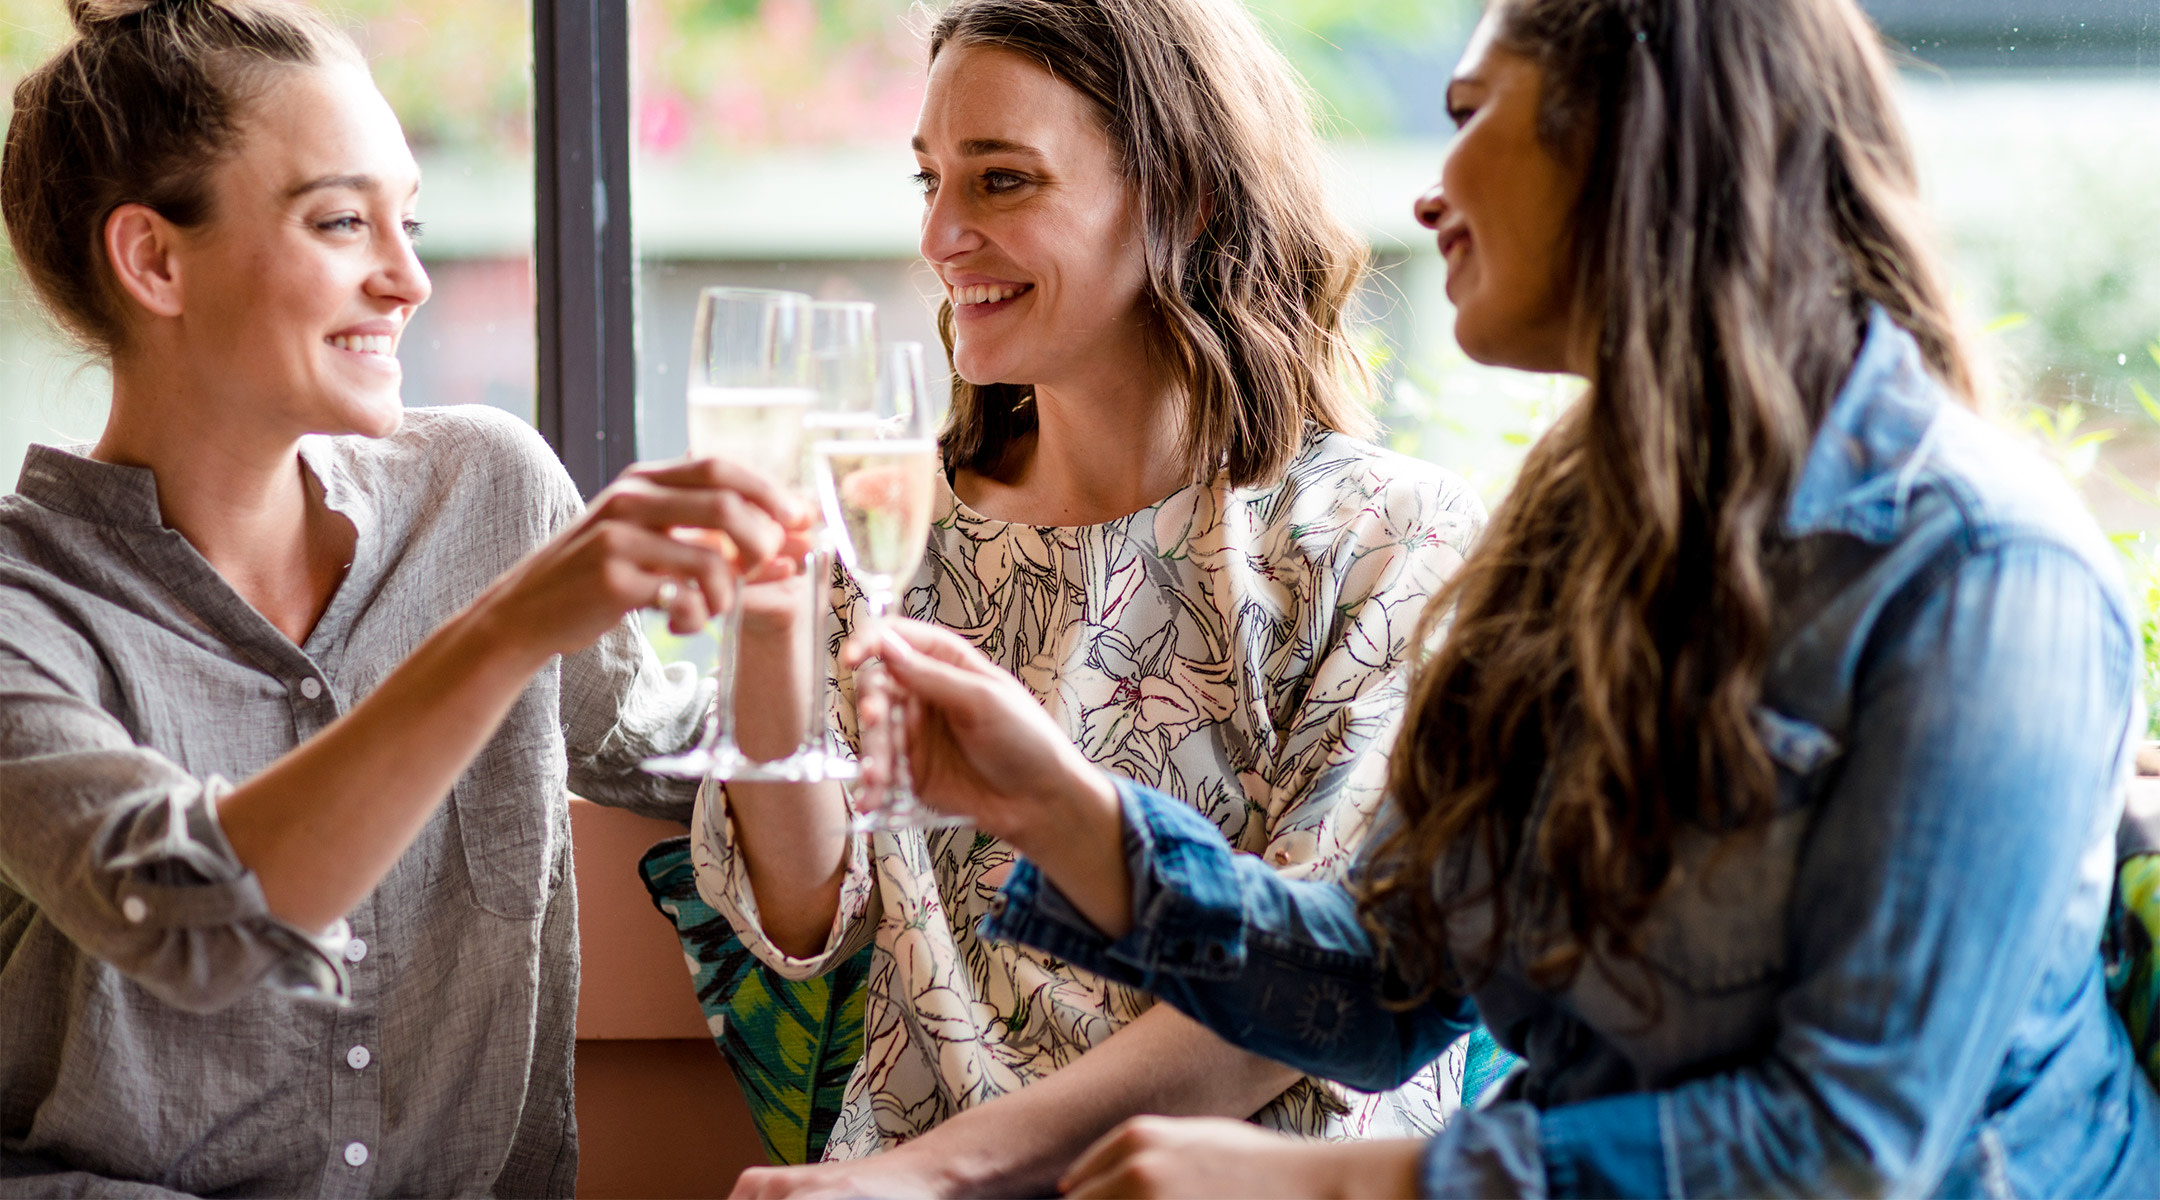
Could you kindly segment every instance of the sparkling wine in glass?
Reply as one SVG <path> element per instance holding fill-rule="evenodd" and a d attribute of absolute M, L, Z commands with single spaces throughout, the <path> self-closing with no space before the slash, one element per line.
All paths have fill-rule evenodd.
<path fill-rule="evenodd" d="M 914 578 L 925 552 L 931 520 L 938 457 L 935 436 L 940 410 L 925 388 L 920 342 L 889 343 L 880 354 L 875 422 L 813 445 L 815 472 L 828 531 L 847 570 L 864 592 L 870 628 L 882 626 L 897 606 L 899 592 Z M 883 695 L 888 702 L 884 721 L 863 723 L 861 738 L 864 759 L 878 758 L 885 768 L 882 783 L 867 779 L 856 790 L 855 830 L 895 830 L 966 824 L 966 820 L 930 811 L 914 795 L 906 752 L 904 723 L 892 709 L 893 694 L 882 664 L 873 658 L 857 673 L 858 696 Z"/>
<path fill-rule="evenodd" d="M 700 294 L 694 323 L 686 402 L 690 449 L 695 456 L 725 458 L 758 468 L 798 491 L 806 486 L 804 450 L 805 415 L 816 401 L 811 355 L 811 297 L 801 293 L 762 289 L 706 288 Z M 741 607 L 739 601 L 715 616 L 719 649 L 716 671 L 717 699 L 702 745 L 688 753 L 646 760 L 644 769 L 660 774 L 689 778 L 775 778 L 741 751 L 735 733 L 735 698 L 741 645 Z"/>
<path fill-rule="evenodd" d="M 781 478 L 815 511 L 820 509 L 810 452 L 818 441 L 861 429 L 875 418 L 878 339 L 876 307 L 868 302 L 816 301 L 810 311 L 811 394 L 794 425 L 797 470 Z M 812 781 L 853 779 L 857 772 L 856 760 L 833 744 L 828 718 L 831 688 L 831 661 L 827 648 L 834 549 L 820 529 L 798 565 L 796 639 L 790 649 L 792 667 L 806 686 L 807 703 L 799 740 L 783 757 L 743 763 L 731 777 L 739 779 Z M 777 429 L 768 452 L 776 456 L 790 451 L 777 434 Z"/>

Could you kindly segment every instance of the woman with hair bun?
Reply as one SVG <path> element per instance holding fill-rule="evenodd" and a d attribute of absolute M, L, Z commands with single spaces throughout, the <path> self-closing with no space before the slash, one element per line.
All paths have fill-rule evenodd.
<path fill-rule="evenodd" d="M 685 525 L 726 531 L 752 565 L 790 546 L 806 515 L 761 478 L 710 460 L 633 468 L 588 507 L 535 432 L 489 409 L 402 410 L 395 346 L 430 287 L 413 246 L 419 173 L 396 120 L 349 40 L 293 0 L 77 0 L 74 38 L 17 86 L 0 176 L 0 205 L 20 270 L 56 322 L 112 370 L 111 417 L 95 446 L 30 449 L 17 492 L 0 500 L 0 1195 L 571 1195 L 577 1174 L 570 1091 L 577 970 L 565 792 L 685 819 L 691 791 L 638 772 L 639 759 L 692 741 L 703 704 L 688 674 L 663 672 L 639 633 L 634 610 L 658 601 L 686 631 L 724 598 L 731 569 L 717 553 L 667 534 Z"/>
<path fill-rule="evenodd" d="M 1138 1121 L 1099 1143 L 1061 1181 L 1072 1196 L 2152 1196 L 2160 1186 L 2160 1105 L 2108 1000 L 2099 947 L 2137 706 L 2138 623 L 2107 543 L 2060 476 L 1971 412 L 1971 376 L 1927 236 L 1881 40 L 1853 0 L 1501 0 L 1490 7 L 1446 92 L 1459 132 L 1418 216 L 1438 237 L 1464 350 L 1483 361 L 1584 377 L 1588 388 L 1534 448 L 1489 532 L 1425 618 L 1446 639 L 1418 669 L 1376 833 L 1344 884 L 1280 879 L 1153 788 L 1088 769 L 1018 703 L 1019 685 L 942 629 L 898 626 L 881 650 L 920 715 L 910 742 L 922 795 L 1022 849 L 986 931 L 1150 991 L 1242 1047 L 1359 1088 L 1392 1087 L 1479 1019 L 1524 1062 L 1492 1098 L 1431 1139 L 1314 1147 L 1225 1122 Z"/>
<path fill-rule="evenodd" d="M 1310 111 L 1295 76 L 1235 0 L 957 0 L 931 29 L 928 89 L 913 144 L 924 196 L 921 251 L 945 292 L 941 318 L 957 379 L 932 536 L 904 609 L 956 632 L 1026 681 L 1023 703 L 1077 742 L 1063 753 L 1146 780 L 1237 846 L 1290 877 L 1327 877 L 1349 858 L 1376 802 L 1416 605 L 1458 565 L 1484 517 L 1478 499 L 1453 474 L 1373 447 L 1346 317 L 1367 251 L 1327 203 Z M 825 1151 L 825 1164 L 747 1172 L 742 1194 L 1043 1194 L 1073 1155 L 1120 1120 L 1144 1111 L 1226 1115 L 1301 1135 L 1338 1138 L 1431 1132 L 1445 1121 L 1458 1081 L 1440 1069 L 1369 1096 L 1319 1083 L 1231 1046 L 1178 1013 L 1048 955 L 987 944 L 976 931 L 1013 863 L 1013 847 L 970 828 L 851 836 L 838 789 L 734 783 L 706 798 L 692 834 L 698 889 L 766 965 L 790 979 L 831 971 L 870 944 L 865 1048 Z M 746 733 L 788 706 L 763 702 L 738 714 Z"/>

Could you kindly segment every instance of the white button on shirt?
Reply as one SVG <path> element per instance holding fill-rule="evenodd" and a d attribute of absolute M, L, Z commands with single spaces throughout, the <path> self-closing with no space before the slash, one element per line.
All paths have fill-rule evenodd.
<path fill-rule="evenodd" d="M 315 677 L 307 677 L 300 682 L 300 691 L 304 698 L 311 700 L 319 698 L 322 693 L 322 685 Z"/>
<path fill-rule="evenodd" d="M 130 923 L 140 924 L 148 917 L 148 905 L 140 896 L 129 896 L 123 899 L 121 906 L 122 914 Z"/>
<path fill-rule="evenodd" d="M 368 952 L 368 946 L 362 938 L 353 937 L 347 940 L 343 950 L 343 956 L 350 963 L 357 963 L 363 960 Z"/>
<path fill-rule="evenodd" d="M 345 1161 L 355 1168 L 363 1165 L 367 1162 L 369 1155 L 368 1147 L 359 1142 L 352 1142 L 345 1147 L 344 1154 Z"/>
<path fill-rule="evenodd" d="M 356 1070 L 364 1069 L 371 1060 L 371 1054 L 364 1045 L 354 1045 L 348 1052 L 346 1059 L 350 1067 Z"/>

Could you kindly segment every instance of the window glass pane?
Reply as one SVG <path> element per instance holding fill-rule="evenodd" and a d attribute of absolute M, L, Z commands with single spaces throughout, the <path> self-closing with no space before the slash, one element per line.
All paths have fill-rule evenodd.
<path fill-rule="evenodd" d="M 917 218 L 922 203 L 909 179 L 915 168 L 908 144 L 924 86 L 919 7 L 880 0 L 640 0 L 633 15 L 633 101 L 637 141 L 632 190 L 640 268 L 639 455 L 649 458 L 677 455 L 687 447 L 683 378 L 696 295 L 702 287 L 722 284 L 797 289 L 827 299 L 865 299 L 879 303 L 882 337 L 935 343 L 932 276 L 916 262 Z M 925 356 L 934 373 L 944 369 L 941 352 Z"/>
<path fill-rule="evenodd" d="M 532 420 L 535 364 L 531 256 L 533 220 L 530 94 L 530 19 L 524 0 L 347 0 L 333 9 L 369 56 L 379 85 L 399 115 L 422 167 L 424 183 L 419 213 L 427 229 L 420 246 L 434 285 L 433 298 L 417 312 L 400 345 L 407 405 L 487 403 Z M 0 459 L 0 484 L 11 489 L 27 443 L 91 441 L 101 429 L 110 386 L 104 371 L 67 346 L 38 312 L 9 259 L 0 274 Z M 59 0 L 0 0 L 0 83 L 6 89 L 60 45 L 69 31 Z"/>

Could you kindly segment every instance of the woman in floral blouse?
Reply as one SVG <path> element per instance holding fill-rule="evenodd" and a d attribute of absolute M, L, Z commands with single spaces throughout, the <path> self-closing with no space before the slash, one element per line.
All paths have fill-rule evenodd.
<path fill-rule="evenodd" d="M 960 0 L 932 30 L 929 90 L 914 143 L 925 197 L 922 250 L 947 293 L 941 317 L 959 382 L 943 448 L 947 480 L 924 564 L 904 599 L 908 613 L 955 630 L 1020 677 L 1091 762 L 1174 794 L 1287 876 L 1327 875 L 1342 866 L 1372 814 L 1402 693 L 1398 670 L 1423 601 L 1456 566 L 1484 518 L 1476 497 L 1453 475 L 1370 446 L 1342 315 L 1363 267 L 1362 244 L 1325 205 L 1307 108 L 1291 74 L 1233 0 Z M 693 838 L 699 889 L 761 960 L 791 979 L 828 971 L 872 943 L 865 1050 L 825 1157 L 874 1160 L 751 1172 L 744 1193 L 1017 1194 L 1048 1189 L 1070 1157 L 1120 1120 L 1143 1111 L 1252 1117 L 1275 1129 L 1334 1138 L 1434 1132 L 1460 1087 L 1445 1061 L 1393 1093 L 1347 1094 L 1235 1049 L 1181 1015 L 1047 956 L 984 942 L 975 931 L 1015 860 L 1012 848 L 969 829 L 850 836 L 837 787 L 736 783 L 702 803 Z M 766 695 L 737 713 L 744 742 L 785 741 L 786 709 Z"/>

